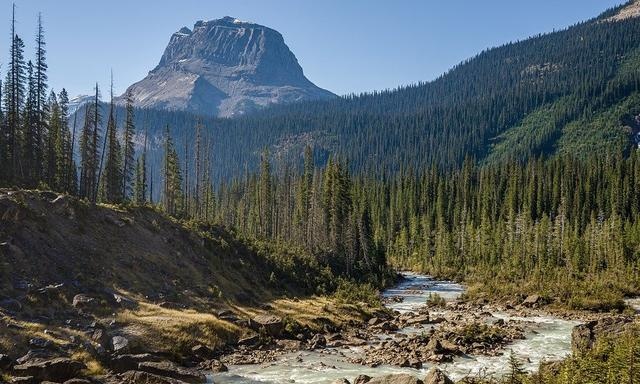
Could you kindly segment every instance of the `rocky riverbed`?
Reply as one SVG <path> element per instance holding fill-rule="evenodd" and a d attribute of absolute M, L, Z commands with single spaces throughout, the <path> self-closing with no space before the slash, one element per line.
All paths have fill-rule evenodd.
<path fill-rule="evenodd" d="M 401 283 L 382 294 L 387 311 L 381 312 L 361 326 L 339 332 L 314 335 L 310 340 L 279 342 L 257 348 L 241 348 L 221 359 L 229 367 L 227 372 L 209 375 L 209 380 L 218 383 L 282 383 L 286 382 L 307 383 L 329 383 L 342 378 L 353 380 L 360 375 L 377 376 L 402 373 L 423 377 L 435 366 L 455 380 L 480 373 L 498 375 L 503 373 L 511 350 L 525 363 L 525 367 L 532 371 L 538 368 L 540 362 L 560 359 L 571 353 L 571 331 L 580 322 L 552 317 L 538 310 L 540 298 L 531 297 L 516 305 L 494 306 L 483 303 L 469 303 L 458 300 L 465 288 L 452 282 L 434 280 L 427 276 L 407 273 Z"/>

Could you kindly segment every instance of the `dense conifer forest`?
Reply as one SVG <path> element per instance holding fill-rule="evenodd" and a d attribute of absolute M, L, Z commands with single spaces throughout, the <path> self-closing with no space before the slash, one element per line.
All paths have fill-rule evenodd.
<path fill-rule="evenodd" d="M 471 295 L 492 298 L 538 294 L 562 307 L 600 311 L 623 310 L 623 297 L 640 294 L 640 155 L 635 147 L 640 123 L 640 20 L 605 21 L 614 9 L 597 18 L 566 29 L 485 51 L 433 81 L 387 91 L 343 97 L 335 100 L 278 106 L 238 119 L 209 119 L 178 112 L 135 109 L 128 94 L 116 103 L 112 89 L 105 104 L 97 84 L 91 101 L 70 113 L 68 92 L 48 90 L 44 25 L 39 18 L 34 57 L 25 58 L 24 43 L 11 22 L 10 60 L 1 86 L 0 131 L 0 186 L 52 190 L 78 196 L 92 203 L 152 206 L 184 222 L 224 225 L 244 238 L 271 246 L 301 251 L 340 278 L 381 288 L 393 280 L 392 270 L 409 269 L 469 283 Z M 577 374 L 584 361 L 577 358 L 563 366 L 566 375 Z M 611 344 L 601 345 L 612 354 L 629 352 Z"/>
<path fill-rule="evenodd" d="M 11 25 L 12 41 L 6 79 L 2 84 L 2 184 L 31 188 L 40 187 L 71 193 L 93 202 L 157 205 L 175 217 L 224 224 L 249 237 L 302 247 L 345 275 L 381 284 L 388 264 L 491 285 L 497 290 L 509 290 L 512 283 L 521 292 L 543 292 L 575 307 L 615 306 L 623 295 L 637 292 L 637 224 L 640 176 L 636 151 L 632 149 L 640 115 L 637 92 L 640 81 L 637 18 L 614 23 L 603 20 L 611 11 L 598 18 L 561 31 L 483 52 L 434 81 L 392 91 L 272 108 L 252 116 L 231 120 L 207 120 L 183 113 L 135 110 L 127 94 L 124 107 L 116 107 L 112 90 L 110 103 L 102 103 L 98 84 L 91 101 L 80 107 L 81 113 L 69 114 L 69 95 L 48 90 L 44 30 L 39 19 L 34 60 L 25 60 L 22 40 Z M 297 137 L 289 146 L 269 145 L 282 134 Z M 258 167 L 249 166 L 250 149 L 261 147 Z M 596 292 L 591 302 L 583 302 L 574 292 Z M 303 142 L 302 164 L 282 153 L 296 153 Z M 333 136 L 337 147 L 330 148 L 317 141 Z"/>

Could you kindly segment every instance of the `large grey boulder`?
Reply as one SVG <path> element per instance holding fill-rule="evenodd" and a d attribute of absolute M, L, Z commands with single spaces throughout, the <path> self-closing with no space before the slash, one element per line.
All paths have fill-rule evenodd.
<path fill-rule="evenodd" d="M 61 357 L 48 360 L 36 360 L 28 361 L 22 364 L 16 365 L 13 367 L 13 371 L 19 376 L 24 377 L 31 376 L 41 381 L 47 381 L 62 382 L 75 377 L 80 373 L 80 371 L 87 368 L 83 363 L 66 358 Z"/>
<path fill-rule="evenodd" d="M 250 320 L 250 327 L 256 331 L 264 332 L 268 335 L 274 337 L 279 337 L 282 333 L 284 327 L 282 319 L 280 317 L 273 315 L 259 315 Z"/>

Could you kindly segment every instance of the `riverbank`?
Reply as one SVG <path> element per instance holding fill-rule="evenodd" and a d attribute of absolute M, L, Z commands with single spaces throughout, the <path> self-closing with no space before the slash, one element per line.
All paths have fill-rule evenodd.
<path fill-rule="evenodd" d="M 382 295 L 387 307 L 392 312 L 383 317 L 375 317 L 356 329 L 314 336 L 316 345 L 302 344 L 299 350 L 289 350 L 275 346 L 262 346 L 262 350 L 276 351 L 265 362 L 256 357 L 254 364 L 238 364 L 238 360 L 221 358 L 229 364 L 229 372 L 213 375 L 214 382 L 231 383 L 278 382 L 329 383 L 333 380 L 346 377 L 352 380 L 358 375 L 380 376 L 385 374 L 404 373 L 422 377 L 435 365 L 456 380 L 482 373 L 498 377 L 506 371 L 511 349 L 523 363 L 524 369 L 535 372 L 543 361 L 558 360 L 571 355 L 571 333 L 574 326 L 585 320 L 602 316 L 583 313 L 577 321 L 550 316 L 543 308 L 535 308 L 538 304 L 532 299 L 514 306 L 460 300 L 463 290 L 460 285 L 413 274 Z M 431 307 L 427 307 L 427 297 L 439 294 L 447 302 Z"/>

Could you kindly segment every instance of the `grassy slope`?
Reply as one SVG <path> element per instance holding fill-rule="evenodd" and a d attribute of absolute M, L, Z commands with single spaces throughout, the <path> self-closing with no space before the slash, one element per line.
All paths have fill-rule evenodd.
<path fill-rule="evenodd" d="M 248 331 L 213 315 L 220 309 L 230 309 L 243 318 L 260 313 L 275 313 L 311 327 L 319 328 L 324 324 L 313 322 L 330 306 L 329 319 L 337 325 L 360 318 L 363 307 L 337 304 L 331 299 L 312 296 L 320 282 L 331 284 L 333 277 L 312 258 L 301 253 L 281 250 L 273 246 L 248 244 L 222 228 L 205 228 L 177 222 L 150 208 L 123 209 L 104 206 L 93 206 L 66 196 L 59 198 L 52 193 L 26 191 L 10 192 L 0 190 L 0 299 L 17 298 L 25 307 L 16 316 L 0 309 L 0 321 L 18 326 L 0 335 L 0 349 L 19 354 L 27 349 L 27 338 L 44 337 L 62 345 L 72 335 L 84 337 L 81 333 L 64 325 L 64 320 L 78 314 L 70 305 L 74 295 L 82 293 L 103 298 L 105 290 L 115 290 L 140 303 L 136 309 L 115 309 L 107 305 L 104 310 L 93 313 L 98 321 L 108 322 L 114 317 L 122 333 L 132 338 L 141 349 L 180 354 L 199 343 L 215 347 L 238 340 Z M 65 285 L 46 294 L 38 293 L 37 288 L 60 283 Z M 183 309 L 163 308 L 157 304 L 163 301 L 178 303 Z M 19 288 L 17 282 L 26 282 L 33 287 L 27 291 Z"/>

